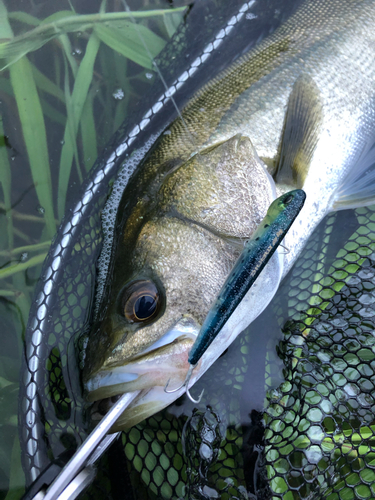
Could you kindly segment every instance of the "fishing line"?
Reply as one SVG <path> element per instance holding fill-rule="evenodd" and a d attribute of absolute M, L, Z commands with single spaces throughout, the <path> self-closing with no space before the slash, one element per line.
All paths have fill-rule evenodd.
<path fill-rule="evenodd" d="M 165 89 L 167 96 L 169 88 L 155 60 L 152 55 L 140 30 L 132 13 L 127 4 L 126 0 L 122 0 L 122 2 L 126 11 L 129 15 L 133 23 L 139 37 L 150 59 L 152 64 L 156 71 Z M 182 115 L 173 96 L 168 96 L 171 100 L 182 123 L 184 128 L 187 133 L 190 140 L 196 152 L 199 157 L 201 156 L 199 152 L 193 135 L 188 128 L 187 124 Z"/>

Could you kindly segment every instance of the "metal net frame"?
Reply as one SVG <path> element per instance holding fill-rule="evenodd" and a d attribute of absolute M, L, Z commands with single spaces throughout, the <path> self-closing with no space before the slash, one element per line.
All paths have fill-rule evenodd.
<path fill-rule="evenodd" d="M 372 209 L 365 208 L 329 216 L 317 229 L 298 262 L 286 279 L 267 312 L 245 331 L 197 385 L 205 386 L 211 402 L 194 407 L 182 397 L 170 408 L 148 419 L 122 435 L 100 462 L 95 483 L 85 494 L 88 498 L 229 498 L 338 499 L 375 497 L 374 426 L 375 345 L 372 297 L 375 271 L 374 246 L 375 215 Z M 168 92 L 156 81 L 151 94 L 117 133 L 83 185 L 80 197 L 67 212 L 44 263 L 27 326 L 19 411 L 22 461 L 29 485 L 51 461 L 66 450 L 74 449 L 86 438 L 88 426 L 79 375 L 80 337 L 89 327 L 93 312 L 97 260 L 102 246 L 101 213 L 117 174 L 128 165 L 128 159 L 176 117 L 171 94 L 181 108 L 199 87 L 248 48 L 283 21 L 298 4 L 289 2 L 283 14 L 270 22 L 268 14 L 278 3 L 269 1 L 260 6 L 251 2 L 215 2 L 215 17 L 208 2 L 197 2 L 171 43 L 160 56 L 158 64 L 168 84 Z M 257 341 L 257 330 L 262 331 L 271 315 L 273 336 L 262 343 Z M 258 23 L 250 37 L 247 21 L 258 15 Z M 339 227 L 340 239 L 330 237 Z M 194 33 L 194 48 L 189 41 Z"/>
<path fill-rule="evenodd" d="M 89 176 L 83 183 L 79 198 L 70 205 L 55 237 L 43 266 L 39 282 L 36 287 L 25 335 L 25 347 L 20 388 L 19 423 L 23 466 L 28 486 L 52 460 L 65 450 L 77 447 L 85 437 L 87 428 L 79 378 L 79 360 L 76 355 L 75 342 L 89 326 L 93 312 L 97 259 L 102 245 L 101 219 L 100 215 L 110 192 L 114 180 L 134 152 L 141 150 L 144 144 L 152 142 L 156 131 L 164 130 L 177 115 L 171 99 L 181 108 L 198 88 L 236 58 L 240 53 L 278 25 L 293 7 L 270 22 L 267 17 L 267 7 L 274 8 L 275 1 L 267 0 L 259 13 L 253 1 L 245 2 L 237 0 L 229 3 L 197 1 L 189 11 L 177 32 L 158 58 L 157 64 L 168 86 L 168 91 L 156 80 L 151 91 L 115 135 L 95 164 Z M 247 15 L 250 8 L 259 21 L 250 36 L 246 29 Z"/>

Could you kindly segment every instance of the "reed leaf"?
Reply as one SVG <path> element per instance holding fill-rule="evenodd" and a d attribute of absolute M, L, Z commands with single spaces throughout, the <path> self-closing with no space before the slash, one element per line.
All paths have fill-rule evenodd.
<path fill-rule="evenodd" d="M 140 36 L 140 34 L 143 38 L 152 58 L 156 57 L 164 47 L 166 42 L 160 37 L 147 28 L 141 25 L 136 25 L 130 22 L 123 24 L 122 28 L 110 27 L 99 24 L 95 26 L 94 30 L 100 40 L 114 50 L 143 67 L 149 69 L 153 69 L 152 61 L 149 54 L 144 45 Z"/>
<path fill-rule="evenodd" d="M 63 216 L 65 208 L 65 201 L 76 144 L 76 138 L 84 104 L 86 100 L 89 89 L 93 76 L 94 65 L 99 48 L 100 42 L 94 32 L 90 37 L 86 49 L 85 55 L 82 60 L 78 70 L 71 98 L 70 106 L 67 110 L 68 116 L 68 121 L 64 135 L 64 143 L 62 149 L 60 160 L 58 192 L 58 208 L 59 218 Z"/>
<path fill-rule="evenodd" d="M 183 13 L 177 12 L 175 11 L 170 14 L 172 15 L 166 16 L 164 18 L 164 24 L 167 31 L 169 37 L 171 38 L 174 34 L 182 19 L 183 15 Z"/>
<path fill-rule="evenodd" d="M 0 251 L 0 255 L 5 256 L 10 254 L 14 256 L 21 255 L 21 254 L 27 252 L 25 253 L 33 252 L 46 249 L 51 245 L 51 241 L 48 240 L 40 243 L 18 247 L 13 249 L 9 252 L 10 251 Z"/>
<path fill-rule="evenodd" d="M 56 229 L 55 225 L 52 198 L 51 193 L 52 189 L 49 162 L 46 133 L 43 114 L 41 105 L 34 79 L 31 66 L 27 58 L 21 58 L 10 69 L 10 78 L 17 106 L 23 134 L 33 179 L 39 202 L 43 207 L 45 211 L 45 222 L 51 239 L 54 234 Z M 2 0 L 0 0 L 0 36 L 8 38 L 12 36 L 12 31 L 8 21 L 6 8 Z"/>
<path fill-rule="evenodd" d="M 6 60 L 1 69 L 3 69 L 14 63 L 29 52 L 37 50 L 50 40 L 63 34 L 84 31 L 91 28 L 100 23 L 106 23 L 133 18 L 143 18 L 161 16 L 165 16 L 171 13 L 183 12 L 187 7 L 181 7 L 173 10 L 162 10 L 164 9 L 146 11 L 103 13 L 84 15 L 73 14 L 69 11 L 65 11 L 57 13 L 43 21 L 36 27 L 28 32 L 15 37 L 0 44 L 0 59 Z M 11 37 L 2 37 L 6 39 Z"/>
<path fill-rule="evenodd" d="M 32 175 L 40 205 L 44 208 L 45 212 L 44 216 L 50 238 L 54 235 L 56 228 L 54 218 L 54 213 L 51 193 L 52 189 L 47 142 L 46 132 L 42 108 L 33 75 L 31 66 L 27 58 L 22 58 L 10 67 L 10 77 L 17 105 Z"/>
<path fill-rule="evenodd" d="M 42 263 L 46 257 L 47 253 L 43 253 L 35 256 L 31 258 L 25 262 L 13 264 L 3 269 L 0 269 L 0 279 L 4 279 L 15 274 L 35 266 Z"/>
<path fill-rule="evenodd" d="M 4 208 L 6 212 L 7 233 L 8 243 L 8 247 L 11 249 L 13 246 L 13 225 L 11 211 L 11 169 L 8 157 L 8 154 L 4 136 L 3 120 L 0 114 L 0 181 L 2 188 L 4 199 Z"/>
<path fill-rule="evenodd" d="M 41 21 L 37 18 L 25 12 L 19 11 L 15 11 L 13 12 L 9 12 L 8 14 L 8 18 L 11 19 L 21 22 L 25 24 L 33 26 L 37 26 L 39 25 Z"/>
<path fill-rule="evenodd" d="M 63 103 L 65 103 L 65 98 L 64 93 L 60 87 L 59 87 L 39 70 L 39 69 L 32 64 L 31 63 L 34 79 L 36 84 L 39 89 L 40 90 L 49 94 L 59 100 Z"/>
<path fill-rule="evenodd" d="M 44 99 L 40 99 L 41 104 L 44 115 L 50 119 L 50 120 L 63 126 L 65 126 L 66 122 L 66 116 L 59 111 L 58 111 Z"/>
<path fill-rule="evenodd" d="M 94 114 L 94 95 L 98 88 L 94 86 L 89 92 L 82 111 L 82 115 L 80 125 L 81 137 L 82 139 L 83 159 L 86 171 L 90 170 L 97 156 L 97 149 L 96 130 Z"/>
<path fill-rule="evenodd" d="M 11 457 L 10 468 L 9 491 L 4 500 L 17 500 L 21 498 L 24 492 L 25 477 L 22 469 L 21 460 L 21 450 L 19 438 L 16 433 L 12 450 Z M 17 417 L 16 420 L 17 423 Z"/>

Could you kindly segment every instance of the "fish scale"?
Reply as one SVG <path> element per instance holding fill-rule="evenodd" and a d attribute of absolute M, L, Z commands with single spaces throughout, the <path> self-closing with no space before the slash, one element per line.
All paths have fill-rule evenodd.
<path fill-rule="evenodd" d="M 375 158 L 371 146 L 374 141 L 374 56 L 375 36 L 368 19 L 375 20 L 375 1 L 307 0 L 282 26 L 200 89 L 182 110 L 181 115 L 160 136 L 139 165 L 124 191 L 118 209 L 111 264 L 97 318 L 89 340 L 83 377 L 89 400 L 94 401 L 128 391 L 143 391 L 126 411 L 117 425 L 130 426 L 171 403 L 184 389 L 166 394 L 162 388 L 170 381 L 180 388 L 189 367 L 189 354 L 196 337 L 242 246 L 242 240 L 252 236 L 274 198 L 298 187 L 306 192 L 306 203 L 284 239 L 288 254 L 275 253 L 205 353 L 191 380 L 193 385 L 231 343 L 267 306 L 317 225 L 333 208 L 344 197 L 354 206 L 375 201 L 375 169 L 367 168 Z M 138 281 L 150 286 L 159 290 L 155 316 L 130 322 L 121 309 L 127 291 Z M 368 182 L 363 183 L 362 176 L 367 175 Z"/>

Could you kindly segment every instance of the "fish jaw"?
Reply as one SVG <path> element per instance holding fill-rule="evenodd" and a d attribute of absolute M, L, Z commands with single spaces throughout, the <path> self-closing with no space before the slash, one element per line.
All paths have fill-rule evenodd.
<path fill-rule="evenodd" d="M 147 391 L 154 387 L 164 387 L 171 378 L 182 384 L 189 368 L 188 355 L 201 326 L 191 317 L 184 317 L 152 345 L 124 363 L 110 366 L 103 366 L 84 383 L 88 401 L 92 402 L 116 396 L 127 392 L 140 391 Z"/>
<path fill-rule="evenodd" d="M 115 432 L 129 428 L 168 406 L 185 393 L 186 389 L 183 385 L 189 367 L 188 354 L 199 331 L 198 326 L 195 322 L 195 337 L 191 336 L 188 341 L 180 340 L 187 343 L 181 346 L 180 359 L 177 354 L 177 349 L 172 352 L 172 343 L 165 346 L 170 349 L 168 358 L 161 359 L 164 364 L 159 374 L 154 368 L 150 373 L 143 373 L 143 368 L 138 367 L 140 375 L 138 387 L 135 382 L 129 382 L 118 388 L 113 393 L 105 392 L 105 398 L 127 392 L 143 389 L 139 395 L 123 413 L 110 432 Z M 277 250 L 259 276 L 252 287 L 247 293 L 217 337 L 194 369 L 189 384 L 190 389 L 243 330 L 262 312 L 272 299 L 278 288 L 283 272 L 284 254 Z M 136 369 L 141 358 L 134 358 L 129 370 Z M 178 388 L 174 393 L 165 393 L 164 388 L 168 380 L 170 390 Z M 151 365 L 144 364 L 144 369 L 151 369 Z M 102 417 L 93 414 L 92 418 L 95 420 Z M 174 329 L 181 328 L 178 323 Z M 143 375 L 144 387 L 141 385 Z"/>

